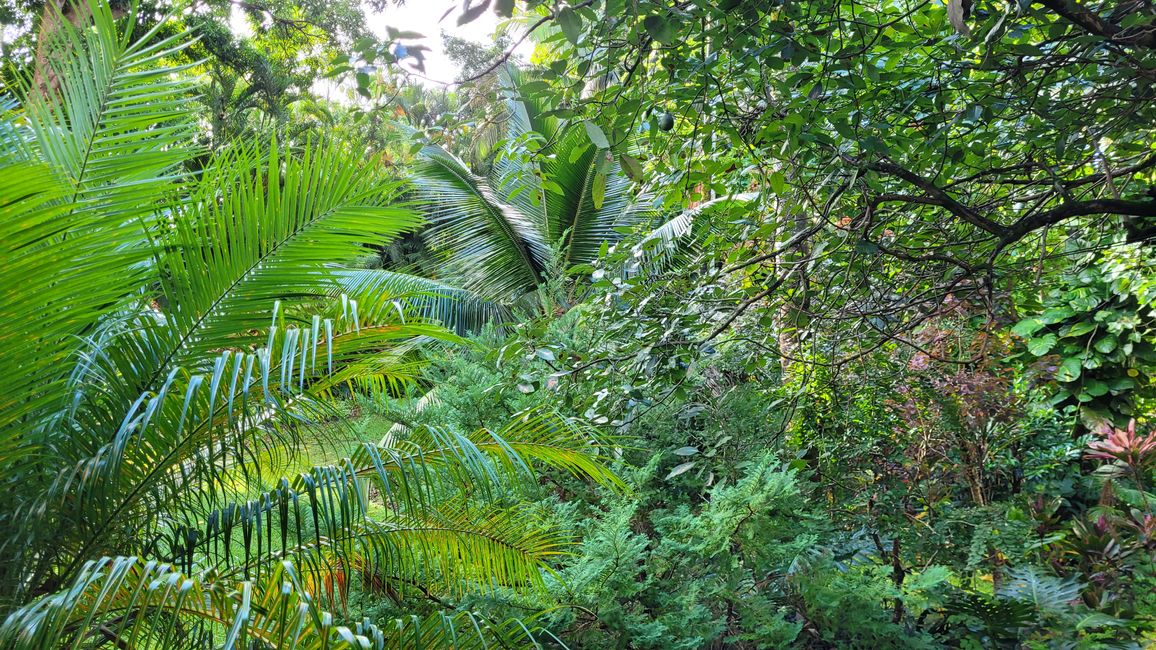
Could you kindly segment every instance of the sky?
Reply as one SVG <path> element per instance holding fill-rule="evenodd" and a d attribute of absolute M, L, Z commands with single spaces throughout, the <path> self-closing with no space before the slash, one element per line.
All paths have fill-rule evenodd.
<path fill-rule="evenodd" d="M 407 0 L 403 6 L 389 5 L 384 12 L 374 13 L 367 6 L 366 11 L 368 26 L 377 36 L 385 37 L 387 25 L 399 30 L 418 32 L 427 37 L 420 43 L 430 48 L 425 54 L 425 76 L 437 82 L 451 83 L 458 73 L 458 67 L 446 57 L 442 48 L 441 34 L 443 30 L 452 34 L 475 42 L 489 43 L 500 20 L 492 11 L 487 11 L 472 22 L 459 26 L 457 20 L 461 10 L 461 0 Z M 528 56 L 533 47 L 528 40 L 515 52 L 523 56 Z M 452 7 L 452 12 L 442 20 L 442 16 Z"/>
<path fill-rule="evenodd" d="M 479 43 L 488 43 L 492 41 L 495 30 L 501 21 L 492 11 L 487 11 L 471 22 L 464 25 L 456 24 L 461 11 L 461 0 L 408 0 L 401 6 L 390 3 L 383 12 L 375 12 L 367 5 L 363 5 L 368 27 L 378 37 L 385 38 L 387 25 L 401 31 L 416 32 L 425 35 L 425 40 L 413 41 L 429 48 L 424 57 L 425 71 L 422 78 L 414 77 L 415 81 L 433 86 L 438 86 L 451 83 L 457 76 L 459 69 L 444 53 L 441 35 L 442 31 Z M 230 22 L 233 32 L 242 35 L 250 32 L 241 7 L 234 5 Z M 528 58 L 534 47 L 529 38 L 515 49 L 515 57 Z M 322 84 L 322 94 L 327 94 L 324 89 L 331 85 L 326 82 Z M 407 69 L 413 70 L 411 65 L 406 65 Z"/>

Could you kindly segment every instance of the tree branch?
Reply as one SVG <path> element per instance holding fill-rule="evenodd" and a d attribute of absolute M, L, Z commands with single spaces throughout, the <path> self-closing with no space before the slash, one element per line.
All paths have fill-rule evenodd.
<path fill-rule="evenodd" d="M 1096 199 L 1082 202 L 1068 202 L 1049 210 L 1023 217 L 1006 229 L 997 250 L 1001 249 L 1021 239 L 1031 232 L 1060 222 L 1073 217 L 1100 214 L 1140 217 L 1156 217 L 1156 201 L 1133 201 L 1114 199 Z"/>
<path fill-rule="evenodd" d="M 898 178 L 907 182 L 924 191 L 927 196 L 927 202 L 944 208 L 960 219 L 989 233 L 1003 238 L 1007 230 L 1002 226 L 984 217 L 973 209 L 959 202 L 944 190 L 933 183 L 908 170 L 893 163 L 885 161 L 875 161 L 864 164 L 854 158 L 844 157 L 848 162 L 861 165 L 866 169 Z"/>
<path fill-rule="evenodd" d="M 555 18 L 557 12 L 551 12 L 534 23 L 496 59 L 484 69 L 473 75 L 456 81 L 457 84 L 463 84 L 478 80 L 494 71 L 503 64 L 509 60 L 513 53 L 525 40 L 532 33 L 547 22 Z M 574 11 L 594 4 L 595 0 L 586 0 L 571 7 Z"/>
<path fill-rule="evenodd" d="M 1078 4 L 1073 0 L 1038 0 L 1042 5 L 1090 34 L 1102 37 L 1117 43 L 1151 48 L 1156 47 L 1156 28 L 1151 25 L 1142 26 L 1136 29 L 1124 29 L 1087 8 Z"/>

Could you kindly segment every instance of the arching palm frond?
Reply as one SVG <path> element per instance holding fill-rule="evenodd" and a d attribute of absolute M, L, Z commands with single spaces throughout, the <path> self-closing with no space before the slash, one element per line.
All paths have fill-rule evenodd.
<path fill-rule="evenodd" d="M 290 562 L 279 562 L 259 581 L 238 581 L 235 575 L 212 572 L 194 576 L 184 574 L 173 566 L 132 557 L 105 557 L 88 563 L 69 588 L 12 615 L 0 627 L 0 645 L 15 650 L 53 650 L 88 640 L 127 647 L 249 647 L 251 642 L 273 648 L 328 649 L 473 648 L 529 646 L 536 643 L 532 629 L 516 622 L 494 623 L 469 612 L 454 615 L 438 614 L 373 623 L 366 620 L 351 626 L 338 625 L 310 594 L 306 580 Z"/>
<path fill-rule="evenodd" d="M 9 614 L 0 630 L 3 647 L 136 646 L 240 647 L 253 640 L 304 647 L 402 647 L 415 642 L 464 648 L 506 635 L 528 643 L 518 626 L 448 616 L 342 628 L 324 611 L 330 587 L 358 570 L 362 580 L 395 580 L 452 595 L 479 589 L 536 587 L 562 539 L 519 509 L 519 484 L 532 484 L 534 465 L 614 484 L 599 443 L 571 423 L 530 415 L 497 434 L 411 431 L 389 445 L 366 445 L 339 467 L 320 467 L 268 491 L 260 456 L 291 453 L 301 441 L 301 426 L 331 413 L 333 397 L 349 390 L 396 393 L 417 378 L 416 348 L 428 341 L 457 342 L 459 338 L 428 320 L 439 311 L 437 287 L 412 280 L 361 276 L 345 268 L 369 244 L 417 225 L 419 218 L 396 203 L 400 188 L 350 149 L 328 142 L 239 146 L 217 153 L 195 178 L 178 173 L 189 154 L 190 119 L 180 107 L 189 87 L 165 61 L 184 41 L 151 33 L 138 42 L 120 35 L 107 5 L 92 0 L 92 25 L 62 23 L 58 96 L 8 113 L 0 162 L 0 343 L 0 369 L 8 375 L 0 422 L 0 477 L 10 497 L 0 515 L 0 607 Z M 396 310 L 390 292 L 405 286 L 415 301 Z"/>
<path fill-rule="evenodd" d="M 512 315 L 507 307 L 486 299 L 475 293 L 441 282 L 413 275 L 380 269 L 351 269 L 338 271 L 336 275 L 342 291 L 359 302 L 362 313 L 375 314 L 383 310 L 395 310 L 426 321 L 435 322 L 461 335 L 479 330 L 486 323 L 502 323 L 511 319 Z"/>
<path fill-rule="evenodd" d="M 155 64 L 179 52 L 189 42 L 187 33 L 159 39 L 152 33 L 133 43 L 118 40 L 111 11 L 101 2 L 89 6 L 95 29 L 61 29 L 56 33 L 63 46 L 86 56 L 51 56 L 47 61 L 57 88 L 46 95 L 32 88 L 25 110 L 4 112 L 1 182 L 6 189 L 0 202 L 0 258 L 9 289 L 0 293 L 0 368 L 10 380 L 0 401 L 0 429 L 22 424 L 29 415 L 56 407 L 67 397 L 61 371 L 75 361 L 69 350 L 88 325 L 106 312 L 137 300 L 138 290 L 155 276 L 148 263 L 147 233 L 157 222 L 156 201 L 179 188 L 181 166 L 196 152 L 189 144 L 194 118 L 180 107 L 193 88 L 192 82 L 176 77 L 183 68 Z"/>
<path fill-rule="evenodd" d="M 645 201 L 640 201 L 612 152 L 592 145 L 583 127 L 551 116 L 549 107 L 533 94 L 522 93 L 523 73 L 509 68 L 502 73 L 502 93 L 507 105 L 505 125 L 507 141 L 522 146 L 532 139 L 538 144 L 534 155 L 496 155 L 486 177 L 473 173 L 465 164 L 439 147 L 426 146 L 413 176 L 420 207 L 432 222 L 424 235 L 444 267 L 443 281 L 463 287 L 502 304 L 512 305 L 575 265 L 588 263 L 596 258 L 604 244 L 619 242 L 629 227 L 650 219 L 652 211 Z"/>
<path fill-rule="evenodd" d="M 623 488 L 622 481 L 607 468 L 608 452 L 599 439 L 573 421 L 548 411 L 523 413 L 499 432 L 481 430 L 465 436 L 439 429 L 422 428 L 389 445 L 365 443 L 349 458 L 335 466 L 317 467 L 262 494 L 239 502 L 224 502 L 179 526 L 185 533 L 174 538 L 170 557 L 180 557 L 189 571 L 199 562 L 232 567 L 238 561 L 258 572 L 263 564 L 288 557 L 314 577 L 348 572 L 352 567 L 381 581 L 403 581 L 457 596 L 465 586 L 487 589 L 500 586 L 517 590 L 541 588 L 541 572 L 550 570 L 546 561 L 560 552 L 566 540 L 542 522 L 525 505 L 505 505 L 520 485 L 533 484 L 537 466 L 550 467 L 615 488 Z"/>
<path fill-rule="evenodd" d="M 622 239 L 633 226 L 651 220 L 656 212 L 644 197 L 640 197 L 611 151 L 597 148 L 590 143 L 584 128 L 580 125 L 572 125 L 565 132 L 558 134 L 555 154 L 544 159 L 541 164 L 543 176 L 553 180 L 563 191 L 546 193 L 545 211 L 549 217 L 550 233 L 557 233 L 564 267 L 590 263 L 597 259 L 604 244 L 612 244 Z"/>
<path fill-rule="evenodd" d="M 751 192 L 722 197 L 705 202 L 696 207 L 682 212 L 649 231 L 633 247 L 634 262 L 626 272 L 632 274 L 643 272 L 656 272 L 668 268 L 679 260 L 686 259 L 696 253 L 707 236 L 716 229 L 712 216 L 721 211 L 733 208 L 748 206 L 759 199 L 761 193 Z"/>
<path fill-rule="evenodd" d="M 550 254 L 547 242 L 528 217 L 499 200 L 488 181 L 470 172 L 463 162 L 438 147 L 428 146 L 422 150 L 422 159 L 414 176 L 414 181 L 430 223 L 426 234 L 435 249 L 449 251 L 446 261 L 447 275 L 460 282 L 462 287 L 488 296 L 505 296 L 522 293 L 543 281 Z"/>

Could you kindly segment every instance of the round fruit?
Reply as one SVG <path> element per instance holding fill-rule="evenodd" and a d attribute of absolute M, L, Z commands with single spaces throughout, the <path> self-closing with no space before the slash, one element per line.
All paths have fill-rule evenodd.
<path fill-rule="evenodd" d="M 658 126 L 661 131 L 670 131 L 674 126 L 674 118 L 672 114 L 668 112 L 665 112 L 658 117 Z"/>

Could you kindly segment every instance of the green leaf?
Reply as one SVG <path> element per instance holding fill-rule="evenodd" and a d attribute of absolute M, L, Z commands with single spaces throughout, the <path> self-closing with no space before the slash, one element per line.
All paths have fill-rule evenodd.
<path fill-rule="evenodd" d="M 1075 381 L 1080 377 L 1082 370 L 1082 359 L 1075 357 L 1070 357 L 1063 360 L 1056 372 L 1055 377 L 1057 381 L 1064 382 L 1070 382 Z"/>
<path fill-rule="evenodd" d="M 1072 337 L 1081 336 L 1097 329 L 1098 325 L 1093 322 L 1082 321 L 1073 324 L 1061 331 L 1061 335 L 1065 337 Z"/>
<path fill-rule="evenodd" d="M 604 203 L 607 177 L 605 173 L 596 173 L 592 182 L 591 195 L 595 209 L 601 209 Z"/>
<path fill-rule="evenodd" d="M 572 148 L 567 159 L 569 163 L 573 164 L 581 158 L 589 147 L 589 144 L 580 144 L 582 145 L 577 145 Z"/>
<path fill-rule="evenodd" d="M 559 10 L 556 15 L 556 20 L 561 30 L 567 39 L 572 43 L 577 45 L 582 35 L 582 19 L 573 9 L 567 6 Z"/>
<path fill-rule="evenodd" d="M 1021 321 L 1014 326 L 1011 330 L 1012 333 L 1023 338 L 1028 338 L 1045 325 L 1040 320 L 1033 318 L 1029 318 Z"/>
<path fill-rule="evenodd" d="M 680 448 L 673 451 L 674 454 L 681 456 L 691 456 L 700 452 L 696 447 L 690 446 L 685 446 Z"/>
<path fill-rule="evenodd" d="M 1027 343 L 1027 347 L 1030 353 L 1037 357 L 1047 354 L 1056 344 L 1058 340 L 1056 334 L 1048 333 L 1041 337 L 1030 339 Z"/>
<path fill-rule="evenodd" d="M 1068 307 L 1057 307 L 1046 310 L 1039 318 L 1045 324 L 1054 324 L 1062 321 L 1074 315 L 1075 311 Z"/>
<path fill-rule="evenodd" d="M 771 174 L 768 180 L 772 190 L 777 195 L 782 195 L 786 185 L 786 180 L 784 175 L 781 172 L 777 171 Z"/>
<path fill-rule="evenodd" d="M 667 45 L 671 44 L 674 40 L 674 28 L 671 23 L 667 18 L 656 15 L 650 15 L 645 18 L 643 24 L 646 31 L 653 39 Z"/>
<path fill-rule="evenodd" d="M 631 179 L 637 182 L 642 182 L 645 180 L 642 165 L 636 158 L 625 154 L 618 156 L 623 169 Z"/>
<path fill-rule="evenodd" d="M 499 17 L 508 18 L 512 16 L 515 4 L 515 0 L 495 0 L 494 7 L 494 11 Z"/>
<path fill-rule="evenodd" d="M 1108 384 L 1102 381 L 1093 379 L 1094 380 L 1088 380 L 1085 385 L 1085 390 L 1091 397 L 1099 397 L 1108 393 L 1109 389 Z"/>
<path fill-rule="evenodd" d="M 1118 377 L 1113 379 L 1108 380 L 1108 385 L 1111 391 L 1124 391 L 1134 389 L 1136 385 L 1135 381 L 1128 377 Z"/>
<path fill-rule="evenodd" d="M 598 125 L 591 121 L 585 121 L 584 124 L 589 140 L 597 147 L 601 149 L 610 149 L 610 144 L 606 135 Z"/>
<path fill-rule="evenodd" d="M 1106 354 L 1113 352 L 1116 348 L 1118 343 L 1116 337 L 1112 336 L 1106 336 L 1097 340 L 1094 345 L 1094 349 L 1101 353 Z"/>
<path fill-rule="evenodd" d="M 696 465 L 696 461 L 692 461 L 677 465 L 671 470 L 665 478 L 667 480 L 678 476 L 690 470 Z"/>
<path fill-rule="evenodd" d="M 482 15 L 489 6 L 491 0 L 482 0 L 477 4 L 468 7 L 457 20 L 457 25 L 462 25 L 474 21 Z"/>

